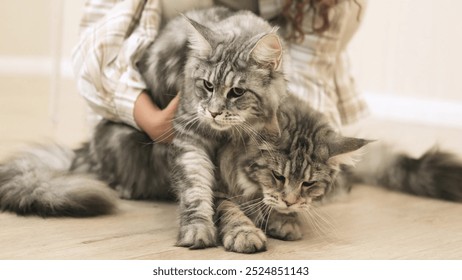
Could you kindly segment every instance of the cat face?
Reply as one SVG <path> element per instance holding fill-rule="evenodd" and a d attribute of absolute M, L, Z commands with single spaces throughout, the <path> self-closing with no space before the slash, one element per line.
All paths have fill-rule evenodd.
<path fill-rule="evenodd" d="M 261 154 L 255 161 L 254 165 L 248 168 L 247 173 L 251 177 L 259 182 L 263 196 L 263 202 L 267 205 L 282 213 L 299 212 L 307 209 L 313 201 L 321 200 L 324 195 L 329 192 L 336 177 L 338 171 L 335 167 L 329 164 L 328 157 L 320 158 L 315 154 L 321 150 L 327 150 L 327 147 L 317 147 L 318 151 L 314 152 L 308 149 L 310 148 L 301 146 L 289 154 L 283 147 L 276 147 L 273 149 L 260 149 Z"/>
<path fill-rule="evenodd" d="M 367 140 L 340 136 L 325 122 L 320 114 L 311 111 L 309 107 L 301 108 L 297 103 L 292 106 L 282 105 L 283 109 L 288 109 L 280 115 L 279 120 L 281 127 L 281 134 L 266 136 L 267 142 L 259 145 L 245 169 L 246 176 L 253 182 L 258 182 L 263 198 L 263 202 L 277 211 L 283 213 L 299 212 L 306 211 L 314 201 L 318 201 L 331 191 L 334 186 L 341 165 L 352 165 L 358 149 L 367 144 Z"/>
<path fill-rule="evenodd" d="M 191 58 L 186 66 L 186 78 L 194 94 L 189 105 L 191 110 L 195 111 L 200 122 L 216 130 L 228 130 L 234 127 L 240 127 L 244 131 L 248 129 L 260 129 L 259 124 L 269 123 L 275 115 L 278 104 L 285 92 L 285 82 L 280 66 L 282 58 L 282 48 L 280 40 L 274 32 L 254 34 L 250 36 L 237 35 L 231 32 L 223 33 L 217 33 L 208 28 L 190 20 L 192 26 L 189 39 L 191 52 Z"/>

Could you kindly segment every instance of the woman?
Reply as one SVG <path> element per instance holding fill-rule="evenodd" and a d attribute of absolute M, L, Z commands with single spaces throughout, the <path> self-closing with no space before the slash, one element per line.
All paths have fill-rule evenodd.
<path fill-rule="evenodd" d="M 87 0 L 81 24 L 81 34 L 80 41 L 74 52 L 74 68 L 80 92 L 94 111 L 105 118 L 126 123 L 145 132 L 154 140 L 158 138 L 171 128 L 171 121 L 178 103 L 177 97 L 163 111 L 153 104 L 145 91 L 146 87 L 141 76 L 137 71 L 136 64 L 144 51 L 155 39 L 161 23 L 161 17 L 167 18 L 173 14 L 193 8 L 205 7 L 215 4 L 225 5 L 233 9 L 248 9 L 269 20 L 273 20 L 283 26 L 282 30 L 287 38 L 290 61 L 289 89 L 310 102 L 312 106 L 327 115 L 335 126 L 354 122 L 366 113 L 365 102 L 360 98 L 349 71 L 345 47 L 359 25 L 365 6 L 365 0 L 219 0 L 171 1 L 149 0 Z M 162 141 L 171 141 L 171 138 L 162 137 Z"/>

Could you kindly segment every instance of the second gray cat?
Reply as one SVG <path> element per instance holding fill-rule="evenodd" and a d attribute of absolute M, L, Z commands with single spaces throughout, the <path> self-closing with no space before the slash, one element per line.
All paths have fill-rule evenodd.
<path fill-rule="evenodd" d="M 348 191 L 353 183 L 367 183 L 417 195 L 454 201 L 462 201 L 462 161 L 451 154 L 432 149 L 419 158 L 413 158 L 403 154 L 398 154 L 381 145 L 367 152 L 358 150 L 371 141 L 342 136 L 331 127 L 325 117 L 297 98 L 289 95 L 283 102 L 279 109 L 278 120 L 281 130 L 281 135 L 263 131 L 258 139 L 249 138 L 247 143 L 237 143 L 224 147 L 219 154 L 220 164 L 220 187 L 216 194 L 216 217 L 220 240 L 226 250 L 244 253 L 252 253 L 266 250 L 266 235 L 288 241 L 302 239 L 301 221 L 305 218 L 312 222 L 319 204 L 339 191 Z"/>

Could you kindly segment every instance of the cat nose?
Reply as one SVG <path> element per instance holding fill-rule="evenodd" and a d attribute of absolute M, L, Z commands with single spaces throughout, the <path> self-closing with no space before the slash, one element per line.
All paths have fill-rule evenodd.
<path fill-rule="evenodd" d="M 297 197 L 294 195 L 292 194 L 290 194 L 288 195 L 282 199 L 286 204 L 288 206 L 290 206 L 296 204 L 297 200 Z"/>
<path fill-rule="evenodd" d="M 214 118 L 222 114 L 222 112 L 213 112 L 209 110 L 210 113 L 213 118 Z"/>
<path fill-rule="evenodd" d="M 287 199 L 283 199 L 283 200 L 287 206 L 290 206 L 295 204 L 295 202 L 286 200 Z"/>

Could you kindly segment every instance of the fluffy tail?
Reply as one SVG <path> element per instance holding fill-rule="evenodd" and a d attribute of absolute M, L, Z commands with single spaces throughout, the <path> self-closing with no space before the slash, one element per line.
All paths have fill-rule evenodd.
<path fill-rule="evenodd" d="M 48 146 L 35 146 L 4 163 L 0 164 L 0 210 L 15 212 L 22 215 L 29 215 L 34 214 L 42 216 L 69 216 L 80 217 L 107 214 L 113 211 L 115 207 L 115 196 L 112 190 L 105 184 L 86 174 L 69 172 L 75 155 L 74 151 L 55 145 Z"/>
<path fill-rule="evenodd" d="M 418 158 L 413 158 L 404 154 L 400 154 L 393 152 L 389 147 L 372 145 L 372 149 L 367 152 L 363 159 L 352 172 L 352 176 L 353 182 L 371 184 L 385 187 L 389 189 L 408 193 L 416 195 L 452 201 L 462 202 L 462 161 L 453 154 L 440 151 L 435 148 L 429 150 Z"/>

